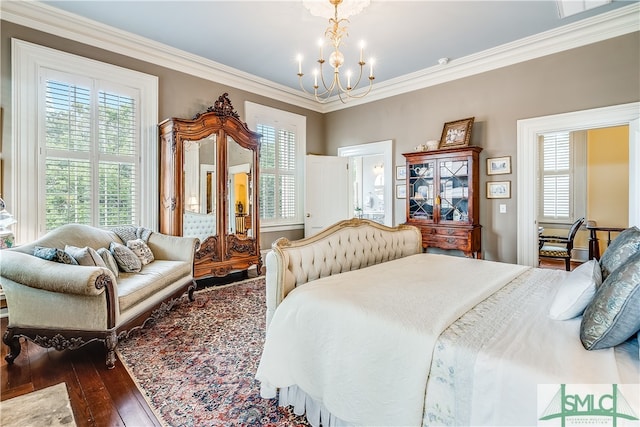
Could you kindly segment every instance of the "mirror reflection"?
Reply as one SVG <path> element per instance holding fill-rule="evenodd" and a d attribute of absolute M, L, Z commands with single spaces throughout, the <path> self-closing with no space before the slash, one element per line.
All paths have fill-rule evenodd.
<path fill-rule="evenodd" d="M 183 236 L 196 237 L 202 242 L 208 237 L 216 234 L 216 135 L 214 134 L 206 138 L 195 141 L 184 141 L 184 191 Z"/>
<path fill-rule="evenodd" d="M 253 151 L 245 148 L 236 143 L 230 136 L 227 141 L 228 165 L 228 176 L 229 180 L 228 184 L 229 210 L 229 234 L 234 234 L 241 238 L 253 237 L 252 221 L 253 215 L 252 196 L 251 175 L 253 171 Z"/>

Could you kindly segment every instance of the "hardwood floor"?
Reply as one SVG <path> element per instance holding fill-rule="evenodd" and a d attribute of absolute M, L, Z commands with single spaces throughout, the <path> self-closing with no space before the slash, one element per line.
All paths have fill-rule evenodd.
<path fill-rule="evenodd" d="M 558 259 L 559 260 L 544 258 L 546 259 L 541 259 L 540 264 L 540 268 L 551 269 L 558 269 L 565 270 L 565 265 L 564 260 Z M 581 262 L 571 261 L 570 265 L 570 269 L 573 270 L 582 263 Z"/>
<path fill-rule="evenodd" d="M 66 383 L 77 426 L 161 426 L 121 362 L 117 361 L 114 369 L 107 369 L 105 363 L 105 350 L 101 343 L 92 343 L 74 351 L 59 351 L 52 349 L 44 349 L 21 338 L 22 350 L 12 365 L 8 365 L 4 358 L 8 351 L 8 347 L 2 343 L 0 371 L 2 401 L 33 391 L 42 389 L 62 382 Z M 0 328 L 3 336 L 6 329 L 7 319 L 3 317 Z"/>

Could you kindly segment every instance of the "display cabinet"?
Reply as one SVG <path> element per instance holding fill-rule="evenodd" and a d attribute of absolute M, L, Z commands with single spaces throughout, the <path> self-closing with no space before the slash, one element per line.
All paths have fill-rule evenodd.
<path fill-rule="evenodd" d="M 255 264 L 261 272 L 262 263 L 259 240 L 258 193 L 258 160 L 260 135 L 248 129 L 246 123 L 242 122 L 225 92 L 210 108 L 191 119 L 170 118 L 159 124 L 160 144 L 160 189 L 161 195 L 160 218 L 160 232 L 171 235 L 198 237 L 201 243 L 195 255 L 194 276 L 200 278 L 211 276 L 225 276 L 234 271 L 245 270 Z"/>
<path fill-rule="evenodd" d="M 422 233 L 423 248 L 434 247 L 448 250 L 453 249 L 462 251 L 467 256 L 481 258 L 481 226 L 479 222 L 479 154 L 483 148 L 474 145 L 451 149 L 415 152 L 402 154 L 406 159 L 406 223 L 419 227 Z"/>

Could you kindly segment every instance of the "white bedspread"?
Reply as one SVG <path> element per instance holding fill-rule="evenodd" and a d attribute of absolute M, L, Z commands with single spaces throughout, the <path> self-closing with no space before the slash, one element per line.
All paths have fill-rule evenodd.
<path fill-rule="evenodd" d="M 476 304 L 530 267 L 432 254 L 419 254 L 374 266 L 313 281 L 292 291 L 277 309 L 270 325 L 256 378 L 262 382 L 263 397 L 274 397 L 275 388 L 296 385 L 314 399 L 320 402 L 337 418 L 356 425 L 421 425 L 425 392 L 434 344 L 442 331 Z"/>
<path fill-rule="evenodd" d="M 580 317 L 565 321 L 551 320 L 547 314 L 560 280 L 569 274 L 563 271 L 531 269 L 468 312 L 441 335 L 436 346 L 426 395 L 424 426 L 456 426 L 463 425 L 486 426 L 529 426 L 538 424 L 538 419 L 560 384 L 618 384 L 629 402 L 640 402 L 638 382 L 640 378 L 637 341 L 632 340 L 615 348 L 592 351 L 584 350 L 579 337 Z M 538 385 L 553 384 L 551 396 L 538 395 Z"/>

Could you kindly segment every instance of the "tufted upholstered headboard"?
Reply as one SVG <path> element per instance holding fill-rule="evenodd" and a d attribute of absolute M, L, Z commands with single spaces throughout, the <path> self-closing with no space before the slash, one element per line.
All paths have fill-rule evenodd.
<path fill-rule="evenodd" d="M 311 237 L 291 242 L 284 237 L 273 242 L 272 249 L 266 256 L 266 287 L 267 321 L 268 326 L 276 308 L 289 292 L 296 287 L 316 279 L 373 265 L 421 252 L 421 233 L 417 227 L 406 225 L 388 227 L 365 219 L 352 219 L 339 222 Z"/>
<path fill-rule="evenodd" d="M 216 235 L 216 216 L 210 214 L 196 213 L 188 211 L 184 213 L 183 222 L 183 236 L 196 237 L 200 240 L 201 244 L 207 237 Z"/>

